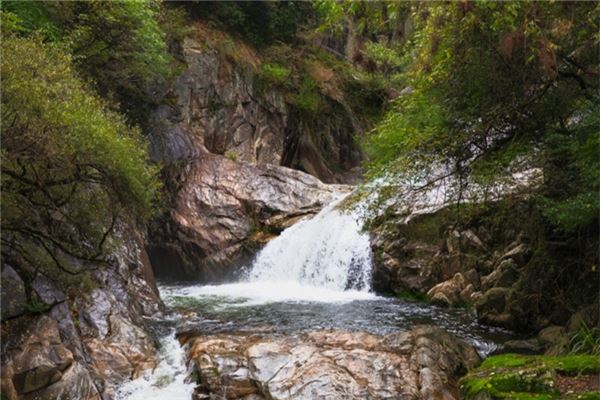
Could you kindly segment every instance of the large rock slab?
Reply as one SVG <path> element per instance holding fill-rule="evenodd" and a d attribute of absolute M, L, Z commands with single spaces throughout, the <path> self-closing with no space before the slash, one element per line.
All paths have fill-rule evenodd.
<path fill-rule="evenodd" d="M 436 327 L 422 326 L 408 332 L 379 336 L 362 332 L 318 331 L 290 336 L 234 334 L 200 335 L 182 335 L 181 340 L 189 345 L 188 352 L 198 374 L 197 398 L 202 399 L 217 395 L 227 399 L 400 399 L 458 399 L 456 381 L 460 375 L 479 362 L 479 357 L 472 347 Z"/>
<path fill-rule="evenodd" d="M 173 204 L 165 221 L 156 224 L 153 230 L 149 252 L 154 269 L 161 276 L 192 277 L 208 280 L 216 280 L 230 272 L 232 268 L 254 253 L 265 237 L 277 232 L 303 217 L 309 216 L 317 212 L 340 192 L 348 190 L 348 186 L 324 184 L 316 178 L 302 172 L 283 167 L 266 164 L 258 165 L 234 161 L 222 156 L 206 153 L 184 168 L 180 176 L 180 188 L 174 196 Z"/>

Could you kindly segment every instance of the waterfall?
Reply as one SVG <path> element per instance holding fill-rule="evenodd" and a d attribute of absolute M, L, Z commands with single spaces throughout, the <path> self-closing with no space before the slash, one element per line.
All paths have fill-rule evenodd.
<path fill-rule="evenodd" d="M 286 229 L 276 238 L 272 240 L 259 252 L 241 280 L 236 283 L 216 285 L 200 285 L 174 289 L 173 293 L 165 294 L 166 296 L 203 298 L 210 297 L 245 299 L 244 302 L 235 301 L 236 306 L 261 304 L 277 302 L 344 302 L 378 298 L 371 290 L 372 255 L 368 233 L 362 231 L 362 222 L 357 209 L 341 211 L 338 207 L 347 196 L 341 195 L 312 218 L 301 221 Z M 220 304 L 224 306 L 228 303 L 221 300 Z"/>
<path fill-rule="evenodd" d="M 302 285 L 341 291 L 348 290 L 368 291 L 371 287 L 372 254 L 368 234 L 362 231 L 362 225 L 357 210 L 341 210 L 337 207 L 347 196 L 343 196 L 330 204 L 314 217 L 300 222 L 283 231 L 280 236 L 271 241 L 259 252 L 247 274 L 247 281 L 252 282 L 295 282 Z"/>
<path fill-rule="evenodd" d="M 161 339 L 160 350 L 158 355 L 159 363 L 153 371 L 149 371 L 140 377 L 129 382 L 120 387 L 115 396 L 116 400 L 144 400 L 167 399 L 179 400 L 190 399 L 196 385 L 194 382 L 187 380 L 189 373 L 186 363 L 185 349 L 180 346 L 175 336 L 175 331 Z"/>

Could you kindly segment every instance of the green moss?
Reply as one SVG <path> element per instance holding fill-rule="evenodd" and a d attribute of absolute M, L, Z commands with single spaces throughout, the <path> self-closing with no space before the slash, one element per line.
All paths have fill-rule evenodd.
<path fill-rule="evenodd" d="M 531 357 L 527 357 L 522 355 L 514 354 L 502 354 L 488 358 L 481 364 L 480 369 L 510 368 L 521 367 L 532 361 L 531 360 Z"/>
<path fill-rule="evenodd" d="M 291 75 L 291 70 L 275 63 L 263 63 L 258 73 L 258 77 L 266 83 L 276 85 L 282 86 L 290 79 Z"/>
<path fill-rule="evenodd" d="M 554 356 L 528 356 L 513 354 L 504 354 L 487 358 L 480 366 L 461 380 L 460 386 L 465 399 L 474 399 L 486 395 L 490 398 L 497 399 L 556 399 L 560 397 L 555 385 L 554 377 L 558 374 L 567 375 L 596 374 L 600 372 L 600 357 L 591 355 L 574 355 L 558 357 Z M 575 395 L 569 398 L 599 399 L 597 391 Z"/>

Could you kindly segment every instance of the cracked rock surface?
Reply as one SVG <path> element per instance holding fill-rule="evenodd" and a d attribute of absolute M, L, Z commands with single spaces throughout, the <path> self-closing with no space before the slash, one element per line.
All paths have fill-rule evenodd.
<path fill-rule="evenodd" d="M 275 400 L 298 399 L 458 399 L 456 382 L 460 374 L 479 363 L 479 357 L 472 347 L 439 328 L 431 326 L 420 326 L 410 331 L 382 336 L 361 332 L 329 331 L 317 331 L 289 336 L 253 334 L 231 334 L 197 335 L 193 333 L 182 334 L 179 339 L 188 346 L 188 355 L 196 371 L 198 385 L 195 395 L 195 399 L 271 399 Z"/>

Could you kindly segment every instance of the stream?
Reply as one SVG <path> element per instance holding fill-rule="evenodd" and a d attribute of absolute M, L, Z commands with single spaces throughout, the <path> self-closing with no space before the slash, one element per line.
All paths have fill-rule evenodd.
<path fill-rule="evenodd" d="M 368 332 L 379 335 L 409 330 L 418 325 L 437 325 L 472 344 L 483 357 L 499 349 L 505 341 L 516 338 L 511 332 L 478 324 L 473 312 L 463 309 L 448 309 L 392 297 L 381 297 L 372 292 L 370 284 L 372 257 L 368 234 L 361 230 L 360 219 L 356 213 L 337 210 L 341 198 L 332 203 L 313 218 L 299 222 L 285 230 L 262 249 L 238 282 L 216 285 L 164 282 L 158 283 L 161 296 L 169 311 L 169 317 L 152 323 L 162 339 L 158 368 L 124 385 L 117 394 L 118 400 L 189 399 L 196 385 L 185 380 L 189 372 L 185 362 L 185 350 L 180 347 L 175 337 L 175 332 L 197 331 L 203 334 L 230 332 L 254 332 L 284 334 L 331 329 Z"/>

